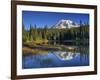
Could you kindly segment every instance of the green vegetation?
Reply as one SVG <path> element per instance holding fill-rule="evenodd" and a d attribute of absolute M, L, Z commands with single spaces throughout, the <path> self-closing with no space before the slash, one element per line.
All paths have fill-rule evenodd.
<path fill-rule="evenodd" d="M 28 42 L 33 42 L 35 44 L 43 44 L 41 43 L 46 44 L 50 41 L 57 41 L 61 42 L 65 41 L 74 40 L 72 41 L 79 40 L 88 40 L 89 38 L 89 25 L 82 25 L 79 27 L 73 28 L 67 29 L 69 28 L 63 29 L 56 29 L 48 28 L 47 25 L 43 28 L 37 28 L 37 27 L 35 24 L 34 26 L 30 25 L 30 29 L 28 30 L 26 30 L 24 25 L 23 23 L 23 27 L 22 31 L 23 37 L 22 36 L 23 43 Z M 81 22 L 80 23 L 81 25 Z"/>
<path fill-rule="evenodd" d="M 63 42 L 68 42 L 66 43 L 72 42 L 76 43 L 80 46 L 84 41 L 85 46 L 87 44 L 89 44 L 89 25 L 82 25 L 82 23 L 80 20 L 80 27 L 76 27 L 68 29 L 69 28 L 64 29 L 60 29 L 48 28 L 47 24 L 46 26 L 45 24 L 44 28 L 37 28 L 37 27 L 35 24 L 34 26 L 30 25 L 30 29 L 28 30 L 25 29 L 25 25 L 23 24 L 22 32 L 23 52 L 25 54 L 30 53 L 34 54 L 39 53 L 39 54 L 41 53 L 45 53 L 49 50 L 53 51 L 60 50 L 62 51 L 67 50 L 67 51 L 69 50 L 73 51 L 75 49 L 74 47 L 70 47 L 63 45 Z M 51 42 L 55 42 L 55 40 L 58 44 L 59 42 L 59 46 L 57 43 L 56 45 L 49 43 Z"/>

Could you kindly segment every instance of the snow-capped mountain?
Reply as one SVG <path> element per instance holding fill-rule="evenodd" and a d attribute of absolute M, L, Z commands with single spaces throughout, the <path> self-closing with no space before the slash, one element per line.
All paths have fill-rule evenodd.
<path fill-rule="evenodd" d="M 59 22 L 52 27 L 54 28 L 58 28 L 59 29 L 66 28 L 79 27 L 79 25 L 71 20 L 67 20 L 61 19 L 63 20 L 57 21 Z"/>

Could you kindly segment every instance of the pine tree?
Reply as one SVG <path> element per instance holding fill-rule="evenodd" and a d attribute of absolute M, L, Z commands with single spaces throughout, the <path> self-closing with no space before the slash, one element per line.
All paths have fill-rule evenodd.
<path fill-rule="evenodd" d="M 30 28 L 29 33 L 30 41 L 34 40 L 33 39 L 32 32 L 32 25 L 30 23 Z"/>

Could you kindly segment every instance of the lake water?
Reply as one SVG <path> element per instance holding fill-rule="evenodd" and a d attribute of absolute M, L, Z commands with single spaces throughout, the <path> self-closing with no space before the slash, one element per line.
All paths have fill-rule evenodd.
<path fill-rule="evenodd" d="M 60 67 L 67 67 L 82 66 L 89 66 L 89 53 L 88 48 L 84 47 L 86 48 L 80 48 L 83 50 L 79 51 L 49 51 L 46 53 L 31 55 L 33 54 L 27 55 L 23 55 L 22 60 L 22 67 L 23 69 L 38 68 L 45 68 Z"/>

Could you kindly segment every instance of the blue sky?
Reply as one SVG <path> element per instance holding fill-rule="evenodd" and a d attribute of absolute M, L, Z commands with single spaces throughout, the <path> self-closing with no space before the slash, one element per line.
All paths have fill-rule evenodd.
<path fill-rule="evenodd" d="M 85 23 L 89 23 L 89 14 L 84 14 L 80 13 L 82 14 L 78 13 L 67 13 L 53 12 L 41 12 L 37 11 L 39 12 L 35 11 L 22 11 L 22 20 L 24 24 L 26 29 L 29 29 L 30 25 L 30 24 L 34 26 L 36 23 L 37 27 L 43 28 L 46 24 L 49 28 L 50 27 L 57 23 L 59 20 L 64 19 L 68 19 L 74 21 L 74 22 L 79 24 L 80 20 Z"/>

